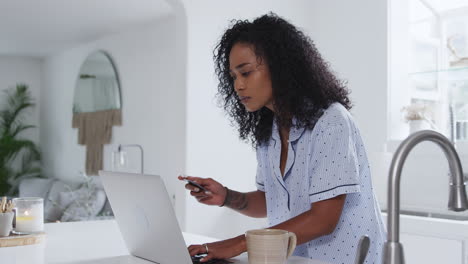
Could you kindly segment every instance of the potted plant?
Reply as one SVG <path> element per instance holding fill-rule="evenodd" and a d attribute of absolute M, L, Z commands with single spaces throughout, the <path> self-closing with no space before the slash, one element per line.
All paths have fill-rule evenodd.
<path fill-rule="evenodd" d="M 31 177 L 41 177 L 40 161 L 41 157 L 39 149 L 33 141 L 19 137 L 22 132 L 36 126 L 24 124 L 23 117 L 27 110 L 35 105 L 28 89 L 28 86 L 24 84 L 19 84 L 15 87 L 5 90 L 5 99 L 2 103 L 4 108 L 0 110 L 0 195 L 16 196 L 18 192 L 18 187 L 21 180 Z"/>
<path fill-rule="evenodd" d="M 420 130 L 430 129 L 433 123 L 429 117 L 431 113 L 430 108 L 426 105 L 417 103 L 413 103 L 408 106 L 403 107 L 401 111 L 405 113 L 404 118 L 407 123 L 409 123 L 410 129 L 410 134 Z"/>

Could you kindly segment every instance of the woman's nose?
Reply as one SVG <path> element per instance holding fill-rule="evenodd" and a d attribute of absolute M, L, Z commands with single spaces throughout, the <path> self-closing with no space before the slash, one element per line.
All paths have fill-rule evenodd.
<path fill-rule="evenodd" d="M 236 91 L 242 90 L 245 89 L 245 85 L 244 82 L 238 79 L 236 81 L 235 79 L 234 87 Z"/>

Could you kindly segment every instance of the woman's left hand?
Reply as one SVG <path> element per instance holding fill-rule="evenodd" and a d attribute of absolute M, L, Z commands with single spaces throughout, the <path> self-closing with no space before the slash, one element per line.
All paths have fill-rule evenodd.
<path fill-rule="evenodd" d="M 239 255 L 246 251 L 246 244 L 245 235 L 240 236 L 229 239 L 221 241 L 199 245 L 189 245 L 188 249 L 191 256 L 202 254 L 208 254 L 204 258 L 199 261 L 201 262 L 205 262 L 212 259 L 228 259 Z"/>

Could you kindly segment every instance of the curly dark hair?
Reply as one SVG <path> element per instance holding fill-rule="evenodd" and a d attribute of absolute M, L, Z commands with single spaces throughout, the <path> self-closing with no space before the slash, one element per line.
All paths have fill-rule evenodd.
<path fill-rule="evenodd" d="M 217 96 L 221 105 L 232 119 L 232 124 L 237 127 L 242 140 L 250 140 L 253 145 L 257 146 L 267 142 L 271 136 L 274 117 L 280 127 L 291 127 L 291 117 L 296 119 L 296 126 L 312 129 L 327 107 L 337 101 L 349 110 L 352 106 L 348 97 L 349 93 L 345 83 L 337 79 L 319 53 L 311 39 L 289 22 L 273 13 L 270 13 L 257 18 L 251 22 L 244 20 L 233 20 L 214 50 L 215 73 L 219 79 L 218 92 Z M 237 43 L 251 44 L 257 57 L 267 64 L 270 72 L 272 87 L 274 113 L 266 107 L 254 112 L 248 112 L 241 103 L 234 89 L 234 81 L 230 74 L 230 66 L 229 57 L 231 49 Z"/>

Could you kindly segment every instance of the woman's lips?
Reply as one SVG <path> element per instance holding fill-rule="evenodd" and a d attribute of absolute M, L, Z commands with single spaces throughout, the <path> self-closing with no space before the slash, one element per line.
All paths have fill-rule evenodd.
<path fill-rule="evenodd" d="M 242 104 L 243 103 L 244 104 L 248 102 L 249 101 L 251 97 L 243 96 L 239 96 L 239 98 Z"/>

